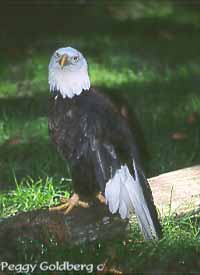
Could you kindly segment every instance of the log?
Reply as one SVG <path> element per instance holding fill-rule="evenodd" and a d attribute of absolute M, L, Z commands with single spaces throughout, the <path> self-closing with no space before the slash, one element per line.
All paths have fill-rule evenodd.
<path fill-rule="evenodd" d="M 127 234 L 129 227 L 128 220 L 123 220 L 117 215 L 112 215 L 104 204 L 99 203 L 91 205 L 89 208 L 82 208 L 80 207 L 74 208 L 67 216 L 60 212 L 53 212 L 46 209 L 20 213 L 12 217 L 0 220 L 0 262 L 14 262 L 16 257 L 16 253 L 18 253 L 17 244 L 16 240 L 22 239 L 31 240 L 37 240 L 37 242 L 48 244 L 50 239 L 54 239 L 57 243 L 61 244 L 66 243 L 73 246 L 89 241 L 89 242 L 97 240 L 111 240 L 116 237 L 123 239 Z"/>
<path fill-rule="evenodd" d="M 77 245 L 86 241 L 92 241 L 98 239 L 103 240 L 116 238 L 117 237 L 121 239 L 126 236 L 129 228 L 129 224 L 127 220 L 123 220 L 117 215 L 112 215 L 104 204 L 92 204 L 89 208 L 74 208 L 68 215 L 64 215 L 60 212 L 51 212 L 47 209 L 43 209 L 24 213 L 20 213 L 15 216 L 4 219 L 0 219 L 0 224 L 1 228 L 0 233 L 0 261 L 2 261 L 1 254 L 8 258 L 15 254 L 15 246 L 16 240 L 23 237 L 36 239 L 46 243 L 49 239 L 49 235 L 53 235 L 59 243 L 67 242 L 72 245 Z M 165 215 L 166 211 L 176 211 L 179 215 L 181 211 L 184 213 L 188 211 L 200 209 L 200 165 L 163 174 L 149 179 L 154 198 L 155 203 L 161 214 Z"/>
<path fill-rule="evenodd" d="M 149 181 L 153 195 L 155 204 L 159 210 L 162 215 L 165 215 L 169 210 L 171 213 L 175 212 L 179 215 L 190 211 L 195 210 L 194 211 L 200 208 L 200 165 L 182 169 L 166 173 L 160 175 L 149 179 Z"/>

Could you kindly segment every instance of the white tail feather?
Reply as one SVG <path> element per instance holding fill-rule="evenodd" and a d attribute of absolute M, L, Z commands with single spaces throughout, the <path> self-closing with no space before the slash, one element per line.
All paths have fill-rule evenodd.
<path fill-rule="evenodd" d="M 130 217 L 134 211 L 137 217 L 140 227 L 143 233 L 145 238 L 150 239 L 157 238 L 156 230 L 147 205 L 139 179 L 138 173 L 134 163 L 133 163 L 135 179 L 131 176 L 127 165 L 121 166 L 120 170 L 117 170 L 113 178 L 108 181 L 106 185 L 105 192 L 105 197 L 111 213 L 116 213 L 118 210 L 120 215 L 123 219 Z"/>

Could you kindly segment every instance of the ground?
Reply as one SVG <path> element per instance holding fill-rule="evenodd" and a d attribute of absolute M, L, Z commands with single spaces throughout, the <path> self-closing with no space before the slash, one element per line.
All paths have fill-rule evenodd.
<path fill-rule="evenodd" d="M 102 88 L 113 97 L 117 95 L 129 103 L 136 113 L 143 130 L 150 157 L 144 164 L 148 177 L 154 176 L 161 173 L 197 164 L 200 160 L 199 141 L 200 127 L 198 114 L 200 110 L 199 79 L 200 71 L 200 58 L 199 54 L 200 40 L 199 34 L 200 24 L 198 17 L 198 9 L 190 9 L 182 7 L 173 7 L 171 14 L 168 6 L 167 13 L 146 15 L 128 19 L 118 18 L 114 12 L 110 15 L 103 12 L 94 18 L 86 8 L 83 15 L 78 14 L 75 19 L 61 22 L 50 31 L 36 30 L 33 35 L 21 32 L 9 34 L 9 27 L 2 40 L 3 52 L 0 67 L 1 74 L 0 87 L 0 214 L 3 219 L 20 211 L 27 211 L 50 206 L 58 202 L 61 196 L 69 196 L 71 189 L 71 181 L 69 168 L 58 155 L 49 140 L 47 123 L 49 88 L 48 90 L 47 70 L 49 59 L 52 53 L 57 47 L 69 45 L 81 50 L 88 60 L 92 85 Z M 89 244 L 70 250 L 64 245 L 57 245 L 53 242 L 46 244 L 28 241 L 25 243 L 19 242 L 20 252 L 17 261 L 28 259 L 36 262 L 42 258 L 50 260 L 56 257 L 60 260 L 66 260 L 80 262 L 102 263 L 107 257 L 107 247 L 113 246 L 116 254 L 111 261 L 113 266 L 120 267 L 137 272 L 148 270 L 156 271 L 179 272 L 200 271 L 200 241 L 198 217 L 188 216 L 176 220 L 172 212 L 162 220 L 164 231 L 164 238 L 156 244 L 144 243 L 137 229 L 133 231 L 129 242 L 124 244 L 119 240 L 115 240 L 110 244 L 100 242 L 94 245 Z"/>

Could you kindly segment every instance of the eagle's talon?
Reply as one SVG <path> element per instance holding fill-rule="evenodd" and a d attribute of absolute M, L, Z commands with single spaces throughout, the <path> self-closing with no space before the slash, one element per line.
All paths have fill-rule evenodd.
<path fill-rule="evenodd" d="M 101 193 L 103 192 L 99 192 L 96 197 L 100 202 L 100 203 L 105 204 L 106 204 L 106 200 L 103 194 Z"/>
<path fill-rule="evenodd" d="M 60 200 L 61 203 L 64 204 L 68 202 L 70 198 L 61 197 Z"/>
<path fill-rule="evenodd" d="M 76 194 L 73 194 L 71 198 L 67 199 L 66 198 L 62 198 L 61 201 L 62 204 L 58 206 L 52 207 L 51 206 L 50 211 L 64 211 L 64 215 L 68 214 L 75 206 L 79 206 L 84 208 L 88 208 L 89 206 L 90 205 L 86 202 L 80 201 L 79 198 L 78 194 L 74 193 Z"/>

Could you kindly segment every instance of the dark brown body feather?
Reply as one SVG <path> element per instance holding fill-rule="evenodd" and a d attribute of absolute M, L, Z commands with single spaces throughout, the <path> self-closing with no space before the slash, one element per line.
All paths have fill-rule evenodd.
<path fill-rule="evenodd" d="M 123 164 L 132 163 L 131 151 L 136 158 L 137 153 L 134 147 L 132 135 L 125 120 L 118 111 L 112 104 L 109 99 L 96 91 L 91 89 L 91 90 L 71 99 L 64 99 L 59 95 L 56 97 L 52 97 L 49 118 L 49 125 L 50 135 L 58 150 L 64 159 L 69 161 L 72 170 L 72 174 L 75 191 L 88 196 L 93 195 L 94 192 L 100 191 L 104 192 L 106 183 L 114 174 L 116 170 Z"/>
<path fill-rule="evenodd" d="M 51 98 L 50 112 L 49 117 L 49 127 L 50 135 L 57 149 L 64 159 L 68 161 L 71 167 L 74 190 L 82 197 L 93 199 L 99 190 L 104 193 L 106 184 L 114 175 L 117 169 L 125 164 L 128 166 L 130 173 L 134 176 L 132 163 L 134 158 L 139 173 L 141 177 L 141 183 L 148 205 L 151 210 L 153 220 L 158 224 L 157 231 L 161 232 L 149 185 L 143 173 L 140 163 L 137 148 L 134 139 L 134 133 L 130 129 L 126 119 L 122 117 L 120 113 L 107 97 L 94 90 L 91 89 L 71 99 L 63 99 L 59 93 Z"/>

